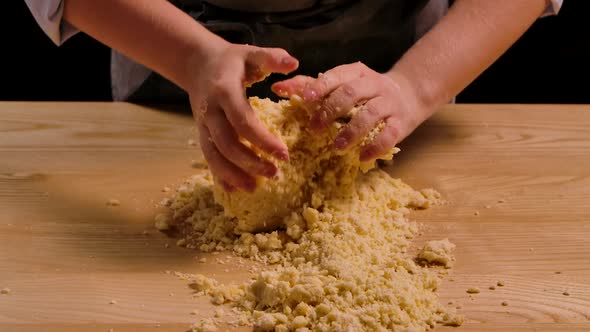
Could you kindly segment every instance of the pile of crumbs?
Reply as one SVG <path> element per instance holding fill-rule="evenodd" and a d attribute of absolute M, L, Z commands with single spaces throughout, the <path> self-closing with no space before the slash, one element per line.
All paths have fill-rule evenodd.
<path fill-rule="evenodd" d="M 323 135 L 309 135 L 305 127 L 310 114 L 298 98 L 276 102 L 251 97 L 250 102 L 259 117 L 271 131 L 286 143 L 290 152 L 290 162 L 279 164 L 280 174 L 276 180 L 259 179 L 255 193 L 223 192 L 205 167 L 186 181 L 167 202 L 167 212 L 156 216 L 156 226 L 162 230 L 176 228 L 181 237 L 178 244 L 206 252 L 228 251 L 263 264 L 265 268 L 253 270 L 252 280 L 239 284 L 222 284 L 208 276 L 176 273 L 178 277 L 188 280 L 197 294 L 210 297 L 213 304 L 232 306 L 225 314 L 200 320 L 192 326 L 193 331 L 215 331 L 222 324 L 253 326 L 256 331 L 354 331 L 428 330 L 439 324 L 456 326 L 462 323 L 463 318 L 439 302 L 436 291 L 440 283 L 439 274 L 433 264 L 420 265 L 421 260 L 450 267 L 453 245 L 447 240 L 426 244 L 421 257 L 414 257 L 410 252 L 411 243 L 418 230 L 417 225 L 406 218 L 412 209 L 424 209 L 440 202 L 440 195 L 432 189 L 417 191 L 370 164 L 363 164 L 357 159 L 360 145 L 345 152 L 335 152 L 331 143 L 345 121 L 335 123 Z M 383 158 L 391 159 L 397 148 Z"/>

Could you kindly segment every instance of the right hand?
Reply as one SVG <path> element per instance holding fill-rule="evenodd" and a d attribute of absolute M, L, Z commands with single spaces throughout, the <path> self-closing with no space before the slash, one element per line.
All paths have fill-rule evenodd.
<path fill-rule="evenodd" d="M 187 91 L 189 95 L 194 118 L 197 123 L 201 148 L 211 171 L 226 191 L 231 192 L 237 189 L 252 192 L 256 186 L 256 176 L 274 177 L 279 169 L 272 162 L 259 156 L 239 140 L 241 136 L 259 149 L 281 160 L 288 160 L 288 150 L 285 144 L 271 133 L 256 116 L 245 97 L 245 88 L 256 82 L 260 81 L 273 72 L 287 74 L 298 68 L 298 61 L 284 50 L 273 48 L 263 48 L 246 45 L 228 44 L 211 52 L 204 63 L 196 65 L 193 83 Z"/>

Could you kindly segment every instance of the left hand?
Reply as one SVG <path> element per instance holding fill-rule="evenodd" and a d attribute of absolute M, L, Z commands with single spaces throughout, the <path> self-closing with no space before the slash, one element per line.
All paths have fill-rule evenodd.
<path fill-rule="evenodd" d="M 299 76 L 274 84 L 272 90 L 278 95 L 285 98 L 295 95 L 301 96 L 306 103 L 317 109 L 310 121 L 309 125 L 312 131 L 321 132 L 337 119 L 346 116 L 354 106 L 360 106 L 359 111 L 340 132 L 335 139 L 334 148 L 343 150 L 362 142 L 369 132 L 382 122 L 385 124 L 384 128 L 373 140 L 363 147 L 360 153 L 360 161 L 367 161 L 373 160 L 385 154 L 397 143 L 407 136 L 423 121 L 427 118 L 430 112 L 419 106 L 415 95 L 404 77 L 393 72 L 382 74 L 375 71 L 361 63 L 357 62 L 336 67 L 320 75 L 317 79 L 306 76 Z"/>

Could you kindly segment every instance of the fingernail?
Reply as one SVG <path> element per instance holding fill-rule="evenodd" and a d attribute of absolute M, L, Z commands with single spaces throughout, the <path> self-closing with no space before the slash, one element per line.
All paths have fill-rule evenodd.
<path fill-rule="evenodd" d="M 221 184 L 225 192 L 231 193 L 235 191 L 235 187 L 234 187 L 231 185 L 230 185 L 224 181 L 222 181 Z"/>
<path fill-rule="evenodd" d="M 342 137 L 337 137 L 334 142 L 334 144 L 335 148 L 340 150 L 344 149 L 348 145 L 348 141 L 346 138 Z"/>
<path fill-rule="evenodd" d="M 321 131 L 324 127 L 324 126 L 323 122 L 316 118 L 315 118 L 311 120 L 309 125 L 312 130 L 316 132 Z"/>
<path fill-rule="evenodd" d="M 254 192 L 256 188 L 256 181 L 257 180 L 249 178 L 251 179 L 246 179 L 244 183 L 244 187 L 243 189 L 248 192 Z"/>
<path fill-rule="evenodd" d="M 288 152 L 287 152 L 283 150 L 280 150 L 273 153 L 273 156 L 281 160 L 285 161 L 289 161 L 289 157 Z"/>
<path fill-rule="evenodd" d="M 277 168 L 274 164 L 268 163 L 266 163 L 261 172 L 262 175 L 268 178 L 271 178 L 275 176 L 277 172 L 278 169 Z"/>
<path fill-rule="evenodd" d="M 372 158 L 373 152 L 372 154 L 372 150 L 370 147 L 362 150 L 359 157 L 360 161 L 368 161 L 372 159 L 373 157 Z"/>
<path fill-rule="evenodd" d="M 306 89 L 303 93 L 303 97 L 304 101 L 308 102 L 316 99 L 317 97 L 317 93 L 315 90 L 311 89 Z"/>
<path fill-rule="evenodd" d="M 286 57 L 282 59 L 281 64 L 287 66 L 293 65 L 299 62 L 294 58 L 292 57 Z"/>

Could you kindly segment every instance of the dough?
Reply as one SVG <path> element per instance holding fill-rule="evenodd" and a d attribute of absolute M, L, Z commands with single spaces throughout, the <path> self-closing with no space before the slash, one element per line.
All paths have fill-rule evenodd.
<path fill-rule="evenodd" d="M 186 247 L 209 251 L 231 250 L 238 255 L 268 264 L 266 269 L 256 271 L 251 281 L 237 285 L 224 285 L 206 276 L 179 274 L 183 279 L 191 280 L 191 287 L 202 294 L 209 296 L 215 305 L 229 304 L 241 314 L 233 322 L 253 324 L 258 331 L 354 331 L 429 330 L 438 323 L 456 325 L 463 321 L 453 310 L 439 303 L 435 292 L 440 282 L 437 273 L 429 268 L 417 265 L 408 250 L 418 227 L 406 218 L 411 209 L 427 208 L 439 202 L 441 196 L 432 189 L 417 191 L 377 168 L 362 174 L 359 170 L 369 170 L 373 165 L 360 165 L 357 147 L 340 154 L 332 150 L 331 143 L 342 123 L 334 124 L 325 135 L 313 136 L 305 131 L 307 112 L 297 99 L 278 103 L 254 98 L 249 101 L 259 116 L 274 133 L 286 142 L 290 150 L 291 162 L 280 164 L 281 176 L 275 181 L 260 179 L 257 191 L 252 194 L 237 192 L 227 194 L 216 185 L 208 170 L 203 169 L 183 184 L 169 201 L 167 214 L 159 215 L 157 222 L 160 230 L 174 224 L 180 231 Z M 195 324 L 194 331 L 202 331 L 213 325 L 210 320 Z M 390 158 L 397 149 L 385 157 Z M 267 232 L 252 233 L 262 229 Z"/>

